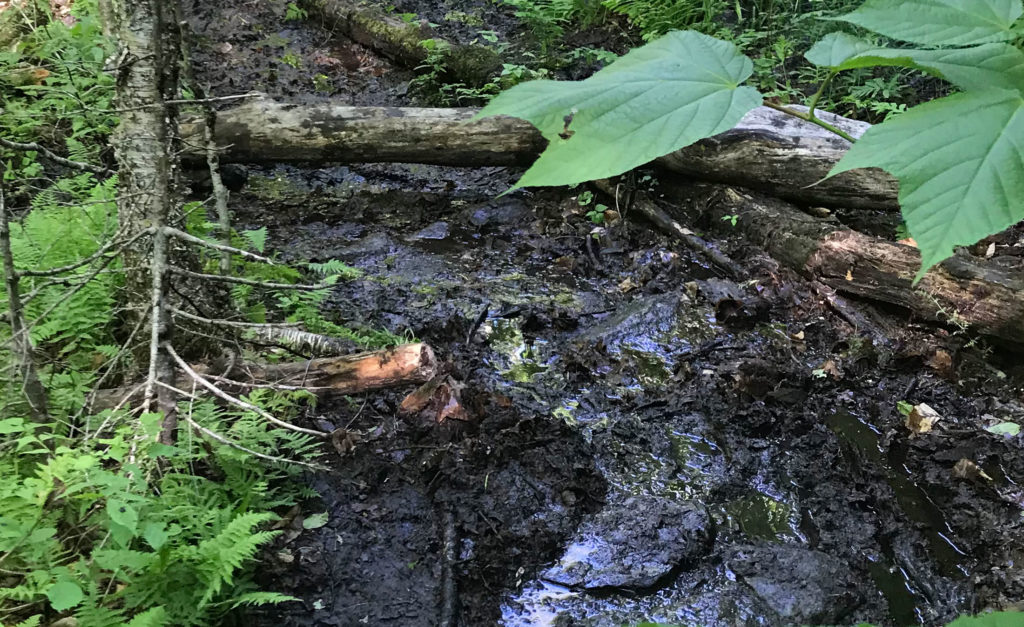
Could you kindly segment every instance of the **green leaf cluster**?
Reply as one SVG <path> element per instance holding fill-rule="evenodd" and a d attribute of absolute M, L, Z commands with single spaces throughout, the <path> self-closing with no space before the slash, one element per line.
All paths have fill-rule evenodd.
<path fill-rule="evenodd" d="M 950 82 L 961 92 L 912 108 L 868 130 L 831 172 L 831 176 L 856 168 L 878 167 L 887 170 L 900 181 L 899 199 L 907 227 L 922 252 L 922 265 L 918 277 L 951 254 L 956 246 L 971 244 L 1024 219 L 1024 52 L 1011 43 L 1019 37 L 1014 25 L 1024 12 L 1020 0 L 868 0 L 859 9 L 835 19 L 923 48 L 886 48 L 845 33 L 830 33 L 807 53 L 807 60 L 824 70 L 826 83 L 841 72 L 880 66 L 913 69 Z M 762 102 L 759 92 L 741 84 L 750 77 L 753 63 L 733 45 L 693 31 L 676 31 L 634 50 L 590 78 L 574 82 L 534 81 L 513 87 L 490 102 L 479 115 L 509 115 L 529 120 L 550 141 L 546 150 L 515 186 L 566 185 L 616 175 L 734 126 L 742 116 Z M 828 127 L 813 115 L 821 91 L 810 99 L 811 121 Z"/>
<path fill-rule="evenodd" d="M 40 456 L 58 441 L 21 417 L 0 420 L 0 471 L 6 480 L 0 484 L 0 556 L 4 557 L 5 585 L 0 591 L 0 608 L 19 606 L 22 619 L 45 615 L 46 609 L 75 616 L 80 624 L 93 626 L 174 625 L 214 624 L 235 606 L 285 602 L 289 597 L 255 590 L 249 569 L 259 550 L 280 533 L 266 528 L 276 517 L 271 510 L 290 506 L 309 494 L 294 483 L 295 468 L 263 465 L 236 449 L 187 438 L 173 448 L 155 443 L 161 416 L 145 415 L 137 422 L 125 414 L 105 413 L 89 419 L 107 425 L 92 439 L 73 448 L 57 444 L 52 455 L 39 463 Z M 192 419 L 259 453 L 298 459 L 314 459 L 316 443 L 305 435 L 270 428 L 264 419 L 250 412 L 230 411 L 205 401 L 180 410 L 191 411 Z M 287 417 L 297 412 L 299 397 L 263 391 L 248 398 Z"/>

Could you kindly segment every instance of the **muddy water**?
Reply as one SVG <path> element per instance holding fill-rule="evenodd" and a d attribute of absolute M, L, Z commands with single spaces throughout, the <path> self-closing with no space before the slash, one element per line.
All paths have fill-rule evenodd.
<path fill-rule="evenodd" d="M 620 224 L 595 234 L 574 199 L 563 194 L 495 196 L 511 181 L 509 173 L 408 167 L 262 172 L 235 202 L 243 220 L 270 227 L 270 245 L 293 260 L 342 259 L 365 274 L 336 288 L 326 313 L 349 324 L 383 327 L 430 342 L 459 386 L 470 420 L 438 427 L 428 416 L 400 419 L 395 409 L 408 389 L 329 403 L 316 409 L 320 425 L 347 427 L 361 438 L 353 453 L 333 458 L 335 472 L 309 479 L 323 497 L 306 508 L 330 513 L 330 522 L 274 549 L 265 584 L 303 599 L 262 618 L 267 625 L 624 625 L 646 621 L 688 625 L 929 624 L 1020 599 L 1020 507 L 1013 503 L 1013 488 L 1023 477 L 1019 443 L 981 431 L 982 414 L 1011 418 L 1019 409 L 1010 390 L 960 371 L 968 386 L 957 387 L 924 366 L 919 346 L 931 336 L 907 337 L 904 344 L 875 348 L 821 305 L 805 286 L 750 255 L 750 280 L 733 287 L 740 301 L 715 307 L 723 286 L 715 273 L 642 224 Z M 910 438 L 895 407 L 903 399 L 928 402 L 946 417 L 942 432 Z M 994 484 L 956 479 L 949 470 L 962 456 L 974 459 L 996 477 Z"/>

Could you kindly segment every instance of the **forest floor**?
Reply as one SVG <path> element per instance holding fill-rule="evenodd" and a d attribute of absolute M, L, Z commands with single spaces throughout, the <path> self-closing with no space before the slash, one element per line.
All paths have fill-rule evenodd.
<path fill-rule="evenodd" d="M 674 241 L 629 216 L 597 233 L 572 191 L 521 192 L 497 198 L 520 174 L 515 170 L 370 165 L 313 169 L 252 167 L 248 186 L 230 200 L 240 226 L 269 228 L 268 248 L 290 261 L 344 261 L 364 274 L 335 288 L 325 313 L 339 322 L 411 333 L 437 351 L 464 412 L 437 427 L 438 406 L 403 420 L 396 412 L 408 389 L 328 402 L 310 410 L 310 420 L 360 436 L 346 455 L 331 453 L 333 472 L 308 477 L 322 498 L 306 508 L 329 513 L 326 526 L 286 535 L 266 554 L 261 584 L 302 599 L 253 616 L 264 625 L 624 625 L 646 621 L 714 625 L 853 624 L 939 624 L 960 614 L 1010 606 L 1023 597 L 1024 457 L 1019 440 L 986 432 L 991 423 L 1024 421 L 1019 367 L 984 341 L 862 304 L 867 313 L 899 331 L 886 343 L 874 343 L 826 304 L 813 287 L 730 233 L 729 225 L 693 223 L 685 203 L 664 207 L 695 230 L 714 233 L 719 246 L 749 271 L 748 281 L 729 283 Z M 329 98 L 344 104 L 414 105 L 407 72 L 304 21 L 283 22 L 277 3 L 195 3 L 193 27 L 204 44 L 193 56 L 197 74 L 218 96 L 255 89 L 292 101 Z M 442 24 L 449 12 L 477 13 L 503 37 L 513 37 L 514 19 L 484 0 L 453 0 L 398 7 Z M 927 403 L 943 418 L 930 433 L 911 435 L 897 406 Z M 953 476 L 961 459 L 974 461 L 990 479 Z M 453 26 L 448 37 L 471 37 Z"/>

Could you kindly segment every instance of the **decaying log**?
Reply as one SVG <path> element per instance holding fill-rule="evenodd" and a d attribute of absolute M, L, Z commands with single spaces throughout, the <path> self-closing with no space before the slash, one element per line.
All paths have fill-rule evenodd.
<path fill-rule="evenodd" d="M 376 162 L 419 163 L 468 167 L 529 165 L 547 143 L 529 123 L 514 118 L 494 117 L 467 123 L 476 109 L 349 107 L 326 104 L 296 105 L 260 98 L 220 113 L 216 130 L 216 142 L 225 148 L 220 161 L 249 163 L 272 162 L 341 163 Z M 656 160 L 657 165 L 702 180 L 726 182 L 763 190 L 783 198 L 830 206 L 897 209 L 897 184 L 887 173 L 872 169 L 849 172 L 821 182 L 849 145 L 821 128 L 764 106 L 751 111 L 736 128 Z M 202 120 L 181 124 L 186 146 L 185 159 L 204 164 Z M 869 125 L 819 111 L 819 115 L 856 136 Z"/>
<path fill-rule="evenodd" d="M 437 360 L 431 348 L 427 344 L 416 343 L 398 346 L 393 348 L 339 357 L 322 358 L 306 361 L 245 368 L 244 372 L 249 382 L 255 383 L 297 386 L 339 394 L 351 394 L 411 383 L 421 383 L 434 377 L 437 373 Z M 241 371 L 236 370 L 233 379 L 244 381 L 239 375 Z"/>
<path fill-rule="evenodd" d="M 683 226 L 643 194 L 636 194 L 630 200 L 630 209 L 638 212 L 663 232 L 680 240 L 688 248 L 697 255 L 718 268 L 732 278 L 742 277 L 743 272 L 739 265 L 711 244 Z M 612 197 L 618 202 L 618 190 L 607 178 L 593 182 L 596 188 Z"/>
<path fill-rule="evenodd" d="M 962 327 L 970 327 L 981 333 L 1018 343 L 1024 343 L 1024 273 L 1011 271 L 967 257 L 955 256 L 936 266 L 914 287 L 912 281 L 920 265 L 921 256 L 916 248 L 870 236 L 810 216 L 785 201 L 718 186 L 705 205 L 713 223 L 722 225 L 721 216 L 737 216 L 735 227 L 783 264 L 842 293 L 900 306 L 923 318 Z"/>
<path fill-rule="evenodd" d="M 220 162 L 262 163 L 267 162 L 307 162 L 324 163 L 396 162 L 462 166 L 494 166 L 529 165 L 546 145 L 542 136 L 526 121 L 503 117 L 467 122 L 476 112 L 471 109 L 372 107 L 351 107 L 326 104 L 291 105 L 260 98 L 220 113 L 216 127 L 216 141 L 223 149 Z M 201 148 L 204 124 L 200 119 L 182 124 L 181 131 L 187 147 L 184 159 L 196 163 L 206 163 Z"/>
<path fill-rule="evenodd" d="M 318 394 L 352 394 L 409 384 L 420 384 L 437 376 L 438 363 L 432 350 L 427 344 L 413 343 L 376 351 L 283 364 L 241 366 L 233 368 L 225 378 L 209 372 L 202 375 L 225 389 L 234 392 L 245 391 L 255 386 L 288 389 L 305 389 Z M 138 386 L 100 390 L 92 402 L 91 409 L 97 411 L 114 407 L 126 399 L 134 405 L 140 396 Z"/>
<path fill-rule="evenodd" d="M 672 171 L 690 175 L 701 180 L 729 183 L 764 191 L 781 198 L 807 203 L 836 207 L 898 209 L 896 180 L 883 171 L 875 169 L 854 170 L 823 181 L 828 172 L 850 146 L 847 141 L 818 126 L 766 107 L 758 107 L 746 115 L 735 128 L 658 159 L 658 164 Z M 817 116 L 855 137 L 860 137 L 871 125 L 822 111 L 816 110 Z M 806 107 L 792 106 L 794 110 L 806 112 Z"/>
<path fill-rule="evenodd" d="M 416 68 L 426 60 L 430 51 L 423 42 L 431 39 L 433 53 L 439 56 L 438 63 L 449 82 L 461 82 L 476 86 L 484 84 L 502 65 L 502 59 L 495 49 L 479 44 L 460 44 L 448 41 L 439 36 L 425 20 L 411 23 L 399 19 L 396 15 L 386 13 L 380 6 L 356 0 L 300 0 L 299 5 L 313 16 L 319 17 L 327 28 L 371 49 L 410 69 Z"/>

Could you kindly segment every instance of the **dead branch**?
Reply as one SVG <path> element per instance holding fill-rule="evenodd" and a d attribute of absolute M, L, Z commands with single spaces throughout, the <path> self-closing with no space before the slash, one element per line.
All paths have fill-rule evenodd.
<path fill-rule="evenodd" d="M 165 349 L 181 370 L 220 399 L 245 410 L 253 412 L 275 425 L 294 431 L 323 438 L 327 438 L 330 434 L 322 431 L 303 428 L 279 419 L 257 406 L 230 395 L 223 391 L 200 375 L 185 362 L 174 350 L 170 345 L 166 345 Z"/>
<path fill-rule="evenodd" d="M 234 253 L 246 258 L 271 265 L 277 265 L 274 261 L 266 257 L 240 249 L 208 241 L 198 237 L 193 236 L 176 228 L 164 226 L 163 230 L 168 235 L 174 237 L 179 240 L 218 251 Z"/>

